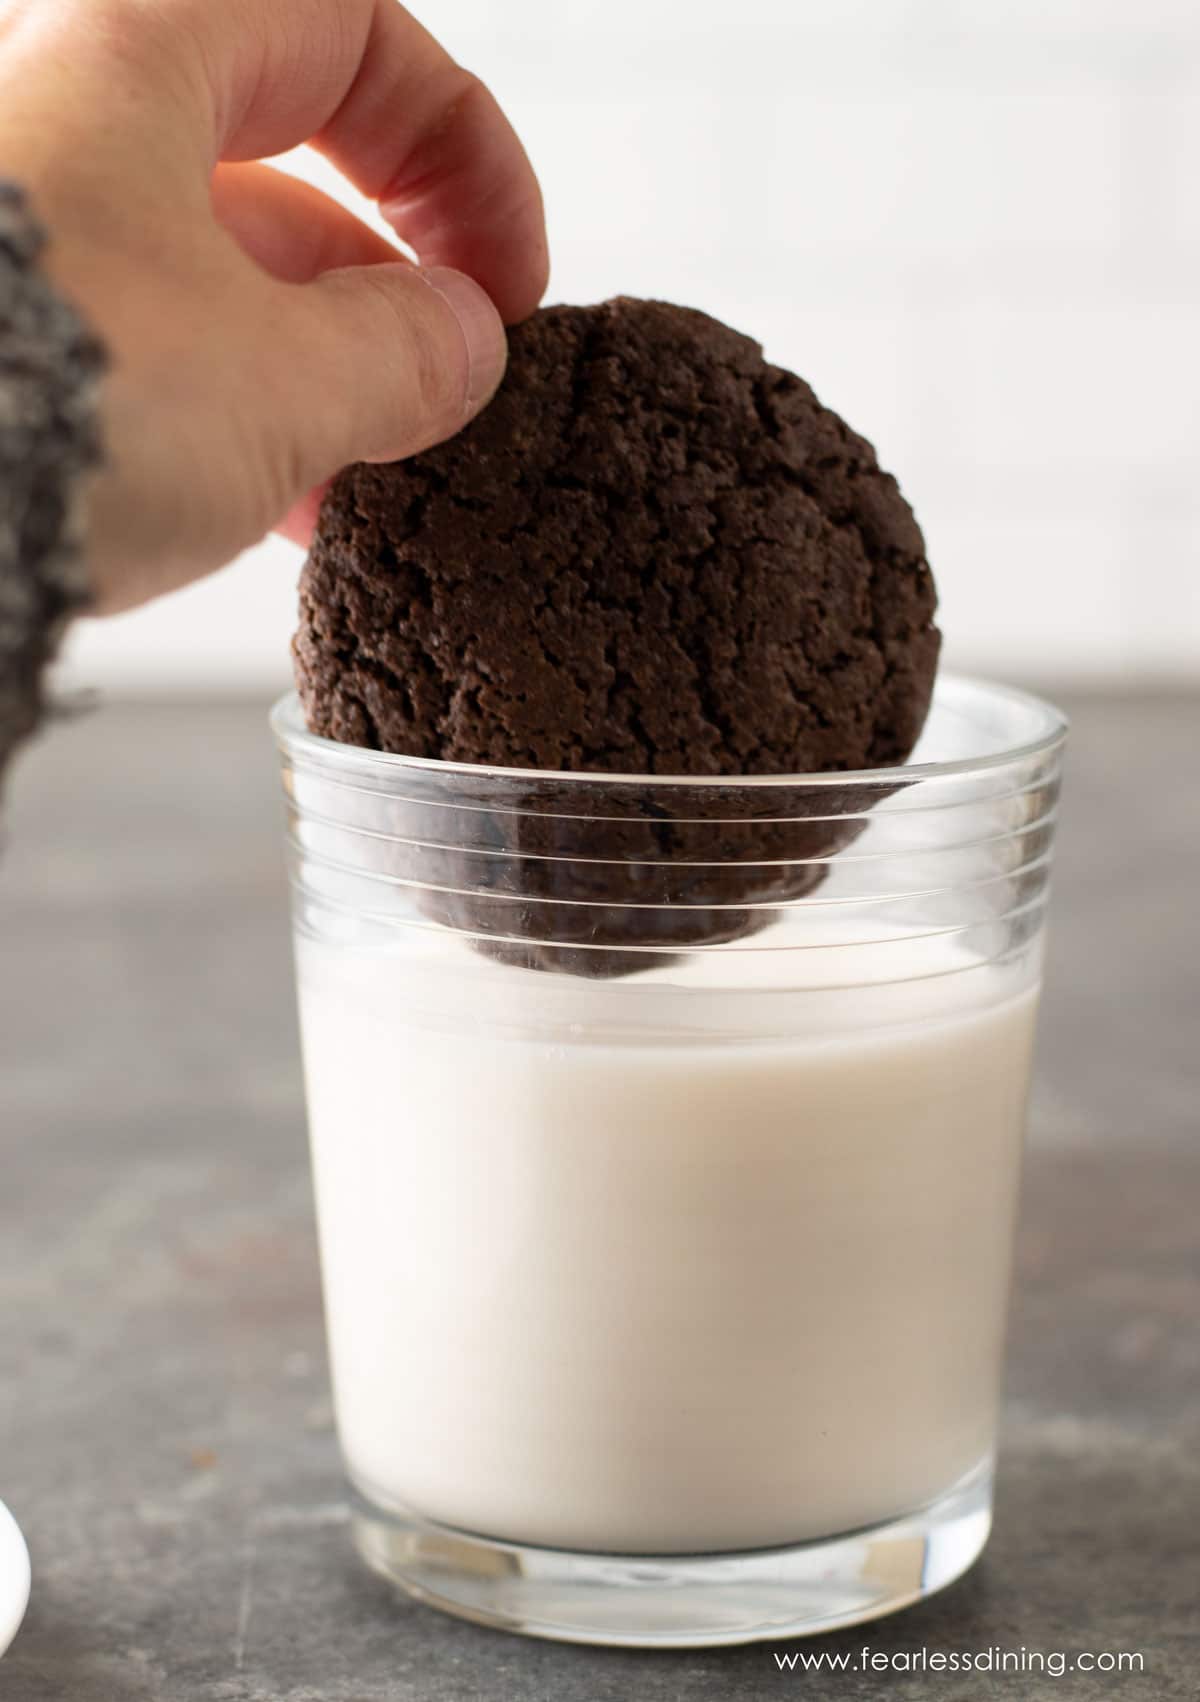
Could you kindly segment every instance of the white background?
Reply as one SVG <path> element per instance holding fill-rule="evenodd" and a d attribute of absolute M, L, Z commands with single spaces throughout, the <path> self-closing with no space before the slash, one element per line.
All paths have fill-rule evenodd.
<path fill-rule="evenodd" d="M 417 11 L 461 60 L 489 80 L 523 135 L 545 188 L 555 268 L 549 299 L 593 301 L 615 293 L 656 295 L 700 306 L 754 334 L 874 442 L 918 511 L 941 590 L 948 661 L 1009 677 L 1123 683 L 1200 677 L 1200 6 L 1190 0 L 607 0 L 427 0 Z M 120 689 L 241 690 L 285 682 L 299 553 L 273 541 L 205 584 L 115 622 L 82 624 L 69 646 L 66 683 Z M 329 183 L 321 164 L 299 167 Z"/>

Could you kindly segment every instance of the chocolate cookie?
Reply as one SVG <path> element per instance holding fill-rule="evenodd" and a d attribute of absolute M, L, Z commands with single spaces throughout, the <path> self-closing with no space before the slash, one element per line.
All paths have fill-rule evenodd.
<path fill-rule="evenodd" d="M 878 467 L 872 447 L 820 404 L 802 379 L 764 362 L 759 345 L 698 312 L 661 303 L 619 300 L 594 308 L 549 308 L 512 332 L 509 370 L 496 400 L 456 439 L 400 464 L 349 467 L 330 489 L 301 583 L 301 622 L 294 646 L 298 686 L 311 730 L 346 743 L 460 762 L 574 771 L 723 776 L 819 772 L 896 764 L 908 755 L 926 715 L 937 660 L 936 597 L 919 529 L 893 478 Z M 808 891 L 824 868 L 798 859 L 830 854 L 850 835 L 844 824 L 761 823 L 736 864 L 721 866 L 721 840 L 708 836 L 712 862 L 659 911 L 633 911 L 636 868 L 680 857 L 678 824 L 619 818 L 589 832 L 579 856 L 594 858 L 579 916 L 552 902 L 529 910 L 530 957 L 565 924 L 582 945 L 688 943 L 732 937 L 754 926 L 754 912 L 710 906 L 777 901 Z M 535 901 L 568 897 L 583 865 L 562 860 L 560 817 L 535 810 L 503 828 Z M 443 898 L 448 921 L 484 928 L 482 898 L 471 886 Z"/>

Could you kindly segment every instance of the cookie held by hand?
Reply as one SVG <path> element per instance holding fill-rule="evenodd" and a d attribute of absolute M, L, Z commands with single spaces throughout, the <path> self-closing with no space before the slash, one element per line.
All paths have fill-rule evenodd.
<path fill-rule="evenodd" d="M 301 622 L 294 646 L 298 686 L 311 730 L 342 742 L 441 760 L 573 773 L 728 777 L 826 772 L 899 764 L 908 756 L 926 716 L 937 662 L 936 596 L 919 528 L 893 477 L 879 469 L 872 447 L 820 404 L 803 380 L 765 362 L 758 344 L 698 312 L 666 304 L 622 299 L 593 308 L 548 308 L 512 331 L 509 371 L 493 404 L 455 439 L 400 464 L 348 467 L 328 493 L 301 583 Z M 737 861 L 710 830 L 702 863 L 683 869 L 694 828 L 637 815 L 565 826 L 556 806 L 496 820 L 504 884 L 517 883 L 507 921 L 454 851 L 445 852 L 447 891 L 423 895 L 447 922 L 485 937 L 503 957 L 586 973 L 618 973 L 656 960 L 613 949 L 629 943 L 679 949 L 753 931 L 759 906 L 803 896 L 825 873 L 820 861 L 849 840 L 862 822 L 777 821 L 733 828 Z M 647 878 L 664 903 L 646 907 Z"/>

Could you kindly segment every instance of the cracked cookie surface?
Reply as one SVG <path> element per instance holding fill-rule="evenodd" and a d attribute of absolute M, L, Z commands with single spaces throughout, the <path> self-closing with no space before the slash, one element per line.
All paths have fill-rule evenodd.
<path fill-rule="evenodd" d="M 445 760 L 576 771 L 703 775 L 778 774 L 882 766 L 904 761 L 925 719 L 937 661 L 936 596 L 920 530 L 894 479 L 879 468 L 873 448 L 820 403 L 801 378 L 765 362 L 758 344 L 702 314 L 669 304 L 621 299 L 593 308 L 547 308 L 510 333 L 510 365 L 496 400 L 455 439 L 399 464 L 348 467 L 329 490 L 301 581 L 301 622 L 293 645 L 298 686 L 311 730 L 348 744 Z"/>

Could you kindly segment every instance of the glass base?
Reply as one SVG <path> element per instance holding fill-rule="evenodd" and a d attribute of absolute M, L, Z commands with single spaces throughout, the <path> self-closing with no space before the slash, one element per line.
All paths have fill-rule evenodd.
<path fill-rule="evenodd" d="M 693 1647 L 805 1636 L 863 1622 L 891 1613 L 945 1587 L 966 1571 L 984 1548 L 991 1526 L 993 1472 L 987 1460 L 934 1502 L 903 1518 L 835 1537 L 787 1547 L 724 1554 L 626 1557 L 532 1547 L 475 1536 L 418 1517 L 380 1509 L 356 1492 L 352 1523 L 356 1546 L 369 1567 L 418 1600 L 481 1624 L 535 1636 L 580 1643 L 637 1647 Z"/>

